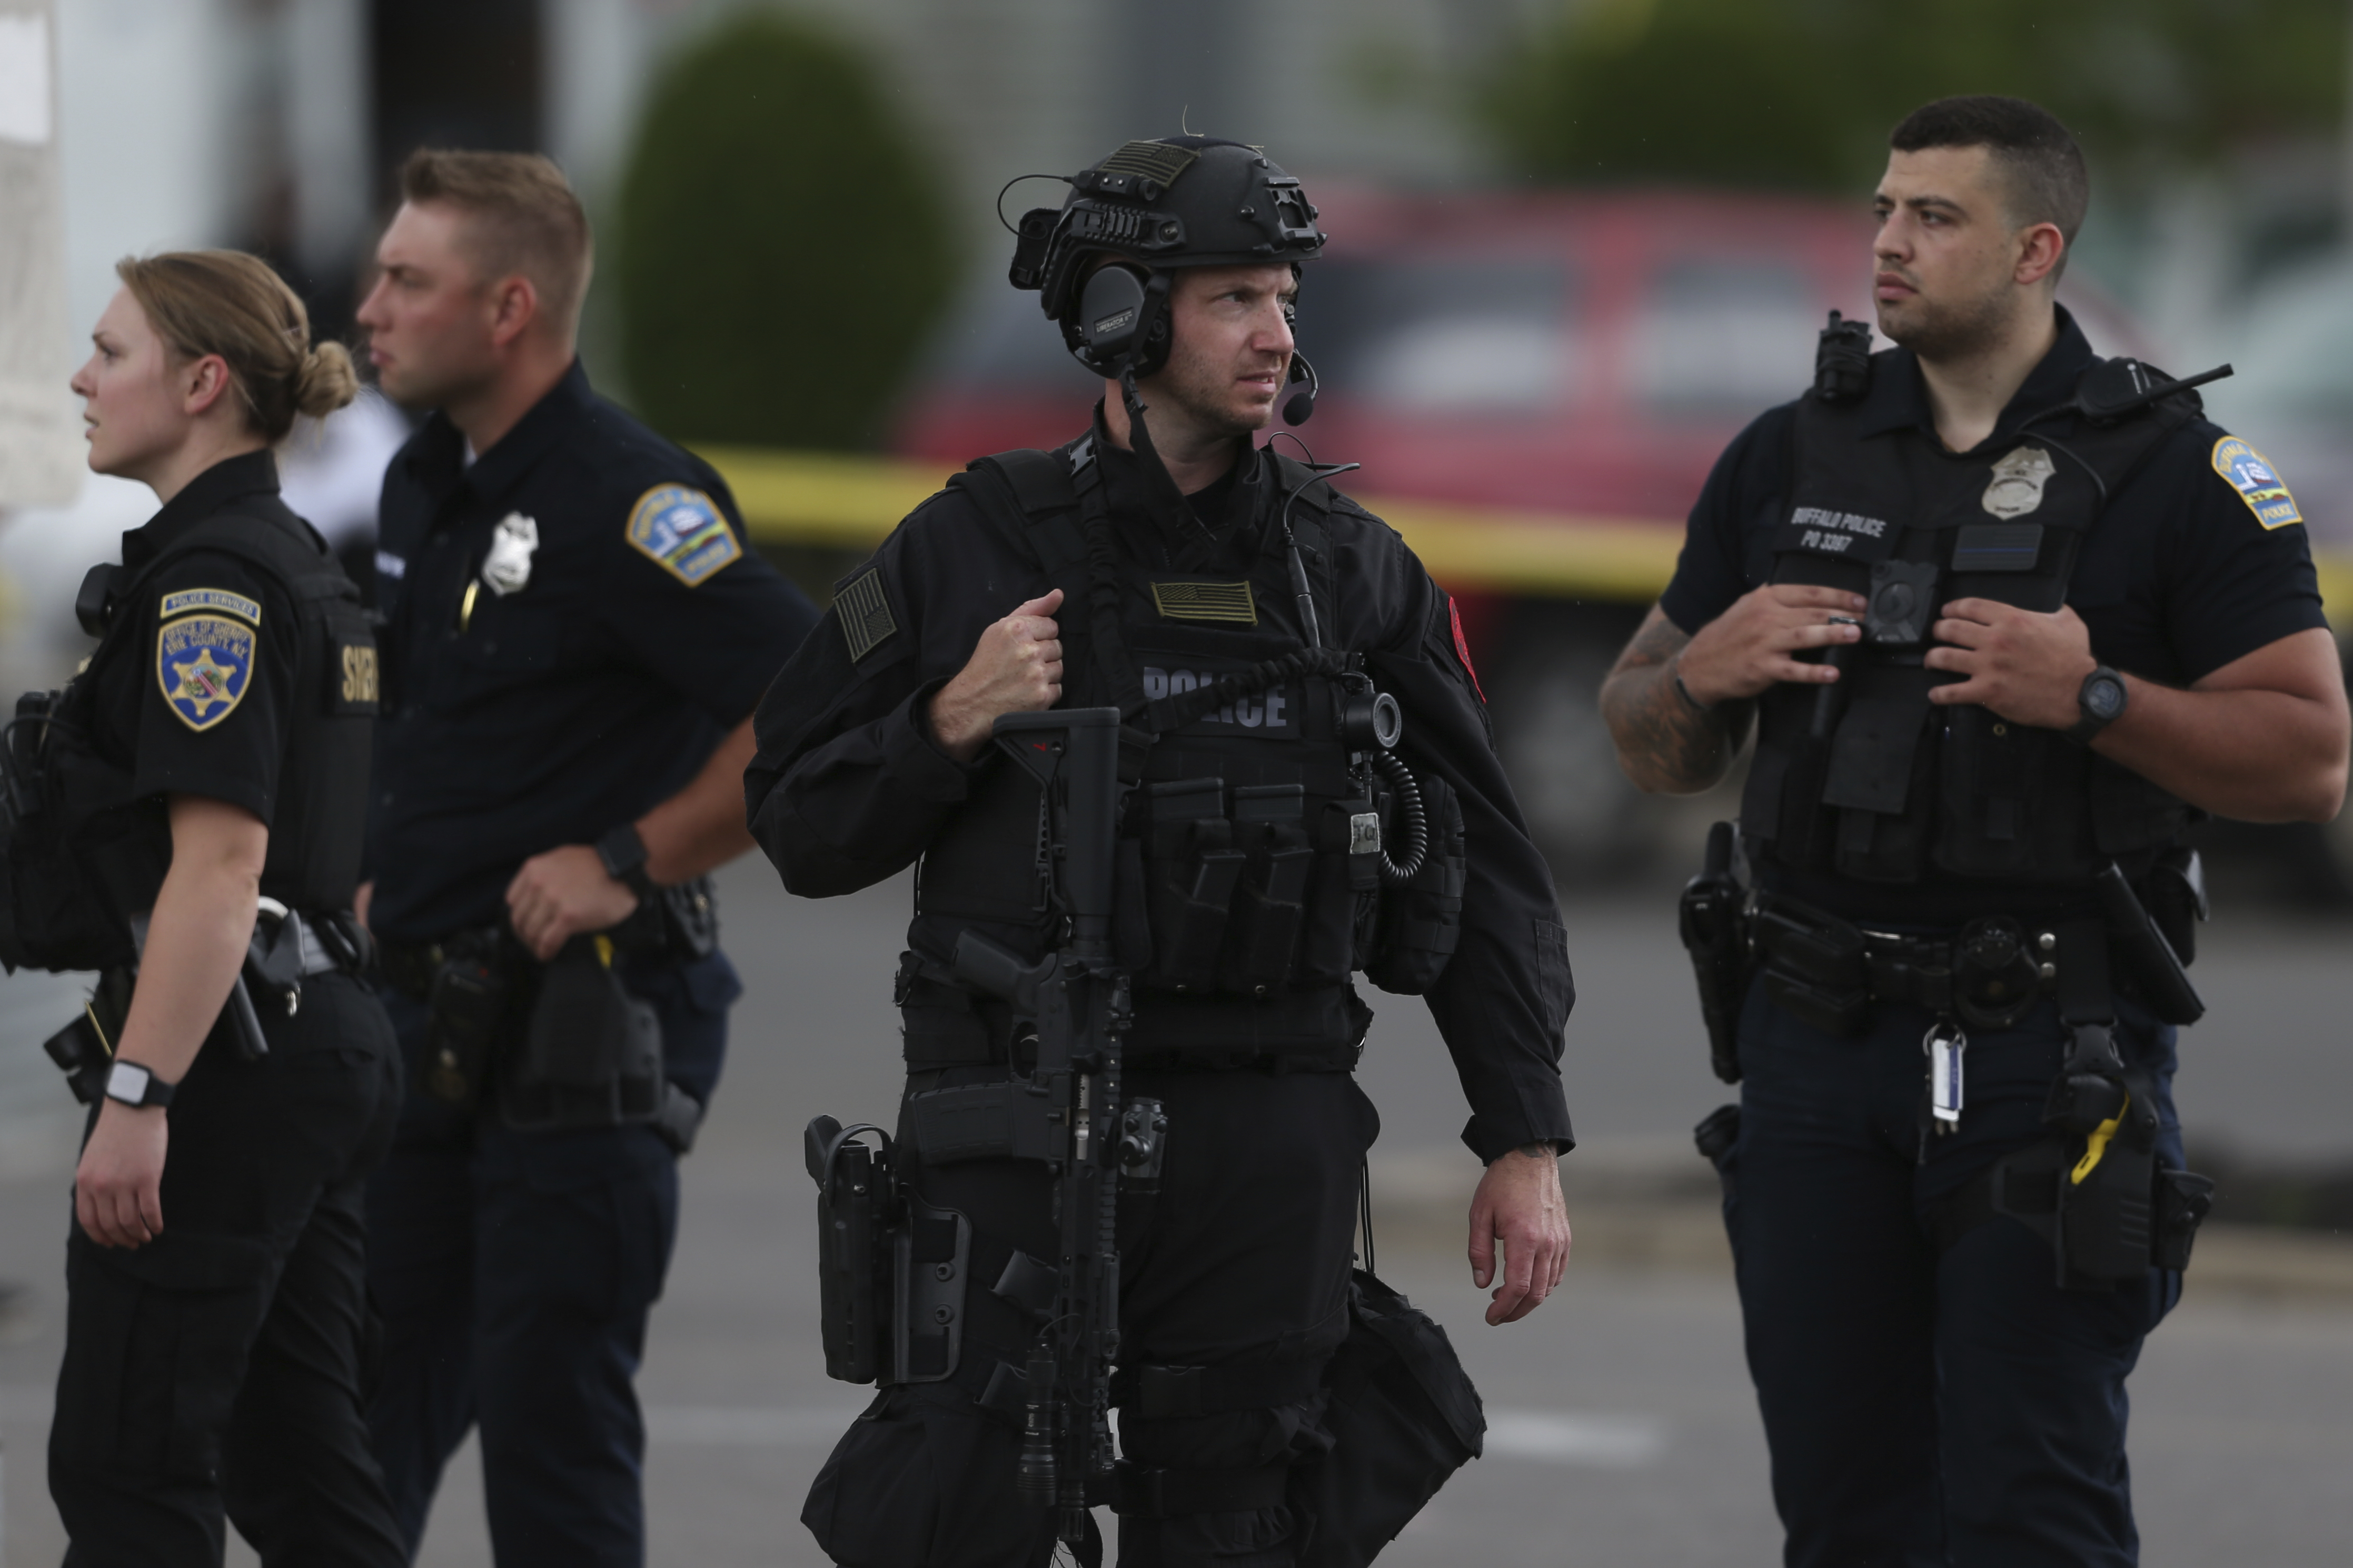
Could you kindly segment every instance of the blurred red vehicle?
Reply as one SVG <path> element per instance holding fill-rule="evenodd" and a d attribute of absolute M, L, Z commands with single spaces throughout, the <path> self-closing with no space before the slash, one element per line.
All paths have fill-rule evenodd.
<path fill-rule="evenodd" d="M 1320 458 L 1364 464 L 1342 483 L 1379 510 L 1385 500 L 1445 503 L 1464 523 L 1495 514 L 1550 525 L 1545 570 L 1519 581 L 1510 566 L 1432 567 L 1461 602 L 1504 752 L 1532 824 L 1564 871 L 1619 868 L 1648 854 L 1662 819 L 1624 784 L 1593 702 L 1601 676 L 1667 575 L 1687 511 L 1724 446 L 1758 412 L 1796 396 L 1810 382 L 1816 337 L 1831 309 L 1868 316 L 1872 220 L 1866 206 L 1775 196 L 1678 192 L 1396 195 L 1348 192 L 1324 197 L 1321 221 L 1332 241 L 1303 281 L 1297 337 L 1324 386 L 1312 425 L 1300 432 Z M 950 329 L 895 429 L 900 453 L 953 464 L 1008 447 L 1056 445 L 1081 428 L 1102 385 L 1072 363 L 1031 296 L 995 287 Z M 2133 339 L 2113 311 L 2070 289 L 2070 301 L 2095 342 L 2114 352 Z M 1647 564 L 1630 577 L 1624 569 L 1630 538 Z"/>

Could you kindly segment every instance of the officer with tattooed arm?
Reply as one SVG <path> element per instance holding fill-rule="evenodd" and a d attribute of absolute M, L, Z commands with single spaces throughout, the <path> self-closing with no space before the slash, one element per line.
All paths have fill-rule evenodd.
<path fill-rule="evenodd" d="M 737 977 L 717 943 L 707 873 L 748 847 L 737 795 L 757 696 L 816 618 L 807 600 L 746 549 L 733 502 L 711 468 L 592 393 L 573 341 L 591 265 L 587 220 L 559 170 L 536 155 L 421 151 L 402 170 L 403 203 L 378 247 L 382 276 L 358 313 L 386 394 L 431 415 L 386 472 L 375 595 L 383 616 L 385 697 L 367 858 L 387 996 L 412 1086 L 394 1152 L 370 1191 L 371 1287 L 385 1318 L 385 1362 L 370 1419 L 401 1526 L 413 1551 L 447 1457 L 479 1426 L 491 1539 L 501 1563 L 634 1564 L 643 1561 L 642 1423 L 631 1384 L 677 1227 L 679 1164 L 719 1079 Z"/>
<path fill-rule="evenodd" d="M 2138 1555 L 2125 1463 L 2125 1384 L 2145 1336 L 2174 1303 L 2211 1184 L 2185 1171 L 2172 1098 L 2176 1028 L 2203 1011 L 2185 969 L 2206 900 L 2184 828 L 2206 813 L 2257 821 L 2327 821 L 2347 782 L 2348 703 L 2295 498 L 2253 447 L 2207 421 L 2190 385 L 2132 360 L 2099 360 L 2052 293 L 2088 202 L 2082 154 L 2056 119 L 2026 101 L 1978 96 L 1932 102 L 1898 125 L 1876 200 L 1874 301 L 1889 351 L 1833 315 L 1810 394 L 1763 415 L 1726 450 L 1698 500 L 1677 573 L 1603 688 L 1623 768 L 1644 789 L 1691 794 L 1715 784 L 1756 730 L 1736 832 L 1755 888 L 1737 883 L 1726 824 L 1683 908 L 1719 1072 L 1743 1091 L 1699 1130 L 1719 1170 L 1789 1564 L 2126 1565 Z"/>
<path fill-rule="evenodd" d="M 833 1560 L 850 1564 L 1043 1564 L 1058 1535 L 1086 1563 L 1102 1552 L 1080 1500 L 1110 1502 L 1126 1564 L 1361 1563 L 1388 1542 L 1480 1439 L 1475 1403 L 1438 1329 L 1350 1260 L 1363 1161 L 1378 1118 L 1350 1076 L 1372 1018 L 1350 975 L 1428 999 L 1473 1110 L 1463 1140 L 1488 1167 L 1471 1202 L 1470 1261 L 1494 1324 L 1525 1317 L 1556 1286 L 1569 1247 L 1554 1156 L 1570 1142 L 1556 1067 L 1571 988 L 1552 883 L 1512 801 L 1451 606 L 1396 534 L 1330 484 L 1333 472 L 1253 444 L 1291 387 L 1293 424 L 1312 406 L 1313 375 L 1294 350 L 1292 304 L 1324 239 L 1300 184 L 1253 147 L 1192 135 L 1129 144 L 1071 179 L 1067 203 L 1024 216 L 1012 271 L 1107 389 L 1090 428 L 1059 449 L 983 458 L 915 512 L 840 587 L 827 617 L 763 700 L 746 788 L 754 831 L 794 892 L 828 897 L 872 885 L 919 861 L 914 920 L 897 978 L 909 1087 L 893 1141 L 844 1155 L 852 1131 L 819 1118 L 809 1153 L 828 1202 L 828 1370 L 883 1389 L 819 1474 L 802 1516 Z M 1064 1239 L 1088 1160 L 1117 1178 L 1116 1226 Z M 1026 994 L 1018 967 L 1057 962 L 1087 973 L 1066 993 Z M 1080 770 L 1086 725 L 1118 749 L 1092 797 Z M 1099 849 L 1113 862 L 1107 922 L 1090 912 L 1086 867 Z M 1073 1040 L 1056 997 L 1111 999 Z M 1121 1463 L 1112 1465 L 1105 1403 L 1118 1406 Z M 1116 1321 L 1072 1323 L 1103 1302 Z"/>

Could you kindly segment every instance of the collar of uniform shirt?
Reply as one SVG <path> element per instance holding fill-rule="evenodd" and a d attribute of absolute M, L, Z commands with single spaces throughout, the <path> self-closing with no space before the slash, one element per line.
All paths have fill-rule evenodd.
<path fill-rule="evenodd" d="M 2055 306 L 2058 333 L 2054 345 L 2026 379 L 2003 411 L 1985 446 L 2006 440 L 2028 416 L 2064 403 L 2073 396 L 2078 382 L 2095 357 L 2084 333 L 2064 306 Z M 1917 360 L 1909 351 L 1900 350 L 1873 378 L 1862 411 L 1861 434 L 1869 437 L 1913 427 L 1935 437 L 1934 421 Z M 1900 374 L 1886 374 L 1887 369 L 1900 369 Z"/>
<path fill-rule="evenodd" d="M 1218 480 L 1183 499 L 1186 509 L 1181 524 L 1174 526 L 1162 509 L 1147 505 L 1146 488 L 1154 483 L 1132 450 L 1113 446 L 1103 425 L 1099 406 L 1095 430 L 1096 447 L 1114 516 L 1122 521 L 1138 517 L 1147 520 L 1150 536 L 1132 538 L 1131 544 L 1141 555 L 1157 554 L 1163 566 L 1189 571 L 1229 565 L 1240 527 L 1254 509 L 1260 489 L 1258 468 L 1263 460 L 1248 442 L 1238 440 L 1238 459 Z"/>
<path fill-rule="evenodd" d="M 265 448 L 220 460 L 190 481 L 144 525 L 123 535 L 123 563 L 133 567 L 164 548 L 180 531 L 215 514 L 226 502 L 246 494 L 280 491 L 280 479 L 273 454 Z"/>
<path fill-rule="evenodd" d="M 564 376 L 490 450 L 466 462 L 467 442 L 444 413 L 436 411 L 428 425 L 429 437 L 410 456 L 411 471 L 438 502 L 445 501 L 463 484 L 484 501 L 495 501 L 521 482 L 538 460 L 553 447 L 568 424 L 587 416 L 593 405 L 593 392 L 581 362 L 576 357 Z"/>

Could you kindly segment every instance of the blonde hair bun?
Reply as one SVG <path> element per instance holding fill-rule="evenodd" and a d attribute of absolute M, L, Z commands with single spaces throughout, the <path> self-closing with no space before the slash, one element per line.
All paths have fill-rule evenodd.
<path fill-rule="evenodd" d="M 164 253 L 119 261 L 116 270 L 156 331 L 175 353 L 189 361 L 216 354 L 226 364 L 252 428 L 273 447 L 285 438 L 298 414 L 324 415 L 351 402 L 358 382 L 348 353 L 339 343 L 311 349 L 307 307 L 290 287 L 259 258 L 228 249 Z"/>
<path fill-rule="evenodd" d="M 294 405 L 298 414 L 320 419 L 353 402 L 359 389 L 359 379 L 349 353 L 342 344 L 331 342 L 320 345 L 307 354 L 299 372 L 294 391 Z"/>

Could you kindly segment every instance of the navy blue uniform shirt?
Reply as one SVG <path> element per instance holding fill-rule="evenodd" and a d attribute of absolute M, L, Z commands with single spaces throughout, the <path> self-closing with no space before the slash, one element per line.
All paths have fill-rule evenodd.
<path fill-rule="evenodd" d="M 2114 495 L 2085 539 L 2066 592 L 2066 602 L 2086 624 L 2093 653 L 2099 662 L 2161 684 L 2183 688 L 2272 642 L 2326 624 L 2305 527 L 2249 477 L 2245 446 L 2204 418 L 2192 418 L 2164 438 Z M 1691 515 L 1684 548 L 1660 606 L 1677 628 L 1694 634 L 1771 575 L 1774 534 L 1787 514 L 1794 458 L 1795 402 L 1767 411 L 1719 458 Z M 1937 873 L 1917 887 L 1895 888 L 1769 866 L 1767 882 L 1854 919 L 1961 918 L 1990 908 L 2031 909 L 2049 890 L 1978 882 L 1959 887 Z M 2061 308 L 2057 341 L 2003 411 L 1985 446 L 2006 444 L 2027 417 L 2068 402 L 2095 355 L 2071 317 Z M 1863 407 L 1864 436 L 1913 427 L 1937 440 L 1917 359 L 1901 349 L 1878 358 Z"/>
<path fill-rule="evenodd" d="M 239 806 L 270 826 L 276 815 L 285 749 L 292 729 L 298 648 L 296 607 L 274 577 L 237 555 L 199 547 L 181 554 L 142 584 L 139 596 L 116 613 L 135 617 L 136 656 L 93 661 L 100 732 L 92 738 L 104 754 L 132 766 L 137 798 L 185 793 Z M 278 477 L 272 455 L 259 451 L 222 460 L 189 482 L 145 525 L 122 535 L 123 570 L 134 574 L 216 513 L 241 501 L 240 512 L 280 511 L 284 527 L 304 527 L 278 502 Z M 257 516 L 248 525 L 257 530 L 278 526 Z"/>
<path fill-rule="evenodd" d="M 381 613 L 385 714 L 377 737 L 366 872 L 375 882 L 370 925 L 385 939 L 416 943 L 503 918 L 503 891 L 526 858 L 558 846 L 589 843 L 680 791 L 698 773 L 728 730 L 744 720 L 818 617 L 807 599 L 749 550 L 735 503 L 714 470 L 593 393 L 578 363 L 508 434 L 469 467 L 459 430 L 435 414 L 389 466 L 383 493 L 375 599 Z"/>
<path fill-rule="evenodd" d="M 2267 526 L 2252 501 L 2220 471 L 2216 455 L 2232 437 L 2200 417 L 2174 431 L 2116 491 L 2084 542 L 2065 597 L 2089 628 L 2093 654 L 2102 662 L 2157 682 L 2183 688 L 2273 641 L 2325 625 L 2306 528 L 2297 522 Z M 1675 626 L 1693 635 L 1770 576 L 1772 535 L 1785 516 L 1794 465 L 1795 402 L 1767 411 L 1736 439 L 1717 462 L 1690 517 L 1685 545 L 1660 605 Z M 2067 402 L 2094 357 L 2081 331 L 2062 308 L 2058 341 L 2005 408 L 1986 445 L 2004 444 L 2028 416 Z M 1880 363 L 1866 397 L 1864 435 L 1914 427 L 1937 439 L 1916 358 L 1899 349 Z"/>

